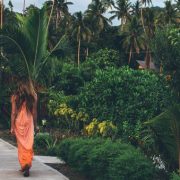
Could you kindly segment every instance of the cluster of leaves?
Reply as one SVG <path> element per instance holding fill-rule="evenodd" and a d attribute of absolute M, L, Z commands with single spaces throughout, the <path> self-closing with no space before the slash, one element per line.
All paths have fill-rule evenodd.
<path fill-rule="evenodd" d="M 91 123 L 85 126 L 85 132 L 86 132 L 88 136 L 92 136 L 101 135 L 103 137 L 109 137 L 114 138 L 117 133 L 117 128 L 112 122 L 107 120 L 105 121 L 99 122 L 95 117 L 91 122 Z"/>
<path fill-rule="evenodd" d="M 63 158 L 69 165 L 91 178 L 96 180 L 97 179 L 99 180 L 110 179 L 114 180 L 119 179 L 124 180 L 128 179 L 135 180 L 149 180 L 153 178 L 154 168 L 151 162 L 139 151 L 130 145 L 121 143 L 119 140 L 114 142 L 110 140 L 104 140 L 100 138 L 77 138 L 75 139 L 68 139 L 64 140 L 60 143 L 59 150 L 59 157 Z"/>
<path fill-rule="evenodd" d="M 77 112 L 71 108 L 66 105 L 68 104 L 60 104 L 55 111 L 54 114 L 59 120 L 58 122 L 61 123 L 58 125 L 62 127 L 64 126 L 70 131 L 78 131 L 82 128 L 81 127 L 89 118 L 88 114 L 81 112 Z"/>

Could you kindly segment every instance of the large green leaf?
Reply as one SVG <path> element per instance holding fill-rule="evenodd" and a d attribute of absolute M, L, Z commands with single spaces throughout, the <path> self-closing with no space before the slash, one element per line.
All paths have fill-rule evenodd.
<path fill-rule="evenodd" d="M 171 167 L 175 166 L 178 162 L 178 146 L 180 143 L 180 105 L 175 105 L 169 109 L 158 116 L 147 122 L 145 124 L 150 126 L 155 132 L 157 140 L 157 144 L 159 147 L 159 151 L 166 163 L 168 163 Z"/>

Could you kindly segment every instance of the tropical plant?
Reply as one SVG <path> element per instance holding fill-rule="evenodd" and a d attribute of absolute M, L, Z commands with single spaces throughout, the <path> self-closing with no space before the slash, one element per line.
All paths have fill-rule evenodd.
<path fill-rule="evenodd" d="M 109 137 L 114 138 L 116 136 L 117 132 L 117 128 L 112 122 L 107 120 L 100 122 L 95 118 L 89 123 L 89 124 L 85 126 L 85 132 L 86 132 L 88 136 L 92 136 L 101 135 L 103 137 Z"/>
<path fill-rule="evenodd" d="M 177 166 L 178 167 L 180 171 L 180 118 L 179 120 L 180 114 L 180 105 L 174 105 L 171 107 L 166 111 L 162 113 L 156 117 L 146 122 L 146 125 L 150 126 L 152 128 L 156 135 L 156 140 L 157 146 L 159 149 L 159 154 L 161 154 L 161 158 L 163 159 L 166 164 L 166 168 L 172 170 L 176 170 Z"/>
<path fill-rule="evenodd" d="M 57 48 L 61 41 L 59 41 L 53 49 L 49 52 L 47 48 L 48 37 L 47 24 L 47 18 L 46 11 L 45 7 L 40 10 L 36 8 L 31 9 L 28 16 L 17 15 L 18 21 L 19 22 L 18 27 L 5 26 L 1 31 L 0 40 L 0 44 L 3 48 L 3 49 L 6 54 L 10 66 L 14 76 L 22 77 L 23 76 L 35 82 L 39 81 L 39 78 L 43 72 L 43 70 L 47 65 L 51 65 L 50 56 L 55 49 Z M 46 73 L 47 77 L 48 75 L 47 71 Z"/>
<path fill-rule="evenodd" d="M 128 21 L 130 17 L 130 13 L 131 3 L 128 1 L 130 0 L 117 0 L 115 5 L 114 6 L 115 10 L 109 12 L 112 14 L 115 14 L 109 18 L 111 19 L 109 20 L 112 20 L 116 18 L 118 18 L 118 21 L 120 18 L 121 22 L 121 31 L 123 31 L 124 26 L 127 22 L 127 19 Z"/>
<path fill-rule="evenodd" d="M 120 141 L 113 141 L 109 139 L 95 138 L 71 138 L 63 140 L 60 144 L 59 148 L 59 157 L 66 161 L 70 166 L 81 172 L 86 175 L 92 179 L 96 180 L 100 180 L 111 179 L 116 180 L 120 178 L 121 180 L 125 180 L 129 179 L 134 180 L 151 180 L 154 175 L 154 168 L 151 161 L 149 160 L 137 149 L 128 144 L 123 143 Z"/>
<path fill-rule="evenodd" d="M 179 96 L 180 88 L 179 83 L 180 85 L 179 78 L 180 70 L 179 72 L 180 63 L 179 65 L 180 49 L 180 29 L 172 26 L 168 27 L 164 27 L 164 29 L 157 29 L 155 33 L 155 35 L 152 41 L 151 46 L 153 53 L 154 60 L 158 68 L 159 67 L 161 71 L 161 72 L 169 76 L 169 81 L 171 84 L 173 88 L 177 93 L 178 97 Z"/>
<path fill-rule="evenodd" d="M 123 67 L 118 69 L 114 68 L 110 68 L 105 71 L 103 70 L 97 70 L 95 76 L 91 82 L 86 84 L 82 89 L 80 94 L 78 98 L 78 109 L 89 114 L 91 119 L 95 117 L 99 120 L 107 119 L 113 122 L 119 129 L 121 132 L 123 122 L 127 121 L 133 125 L 132 131 L 138 121 L 144 122 L 146 119 L 150 119 L 162 112 L 168 105 L 171 101 L 170 89 L 164 78 L 160 77 L 152 72 L 146 71 L 133 70 L 126 67 Z"/>
<path fill-rule="evenodd" d="M 56 31 L 58 27 L 61 22 L 61 19 L 65 17 L 64 16 L 70 15 L 69 14 L 68 10 L 69 12 L 68 6 L 73 4 L 72 2 L 68 2 L 65 0 L 55 0 L 51 1 L 47 1 L 46 3 L 47 5 L 50 9 L 52 8 L 54 12 L 55 9 L 56 15 L 56 21 L 55 23 Z"/>
<path fill-rule="evenodd" d="M 146 32 L 144 22 L 143 11 L 143 7 L 141 7 L 141 19 L 142 25 L 145 33 L 146 35 Z M 148 5 L 152 4 L 152 0 L 140 0 L 141 4 L 144 5 L 145 5 L 145 8 L 147 4 Z"/>
<path fill-rule="evenodd" d="M 101 0 L 92 0 L 91 4 L 89 4 L 87 11 L 86 10 L 85 14 L 87 17 L 87 18 L 91 19 L 92 32 L 99 34 L 101 32 L 106 28 L 108 27 L 111 22 L 109 19 L 104 16 L 104 12 L 105 13 L 107 9 L 106 5 L 101 2 Z"/>
<path fill-rule="evenodd" d="M 135 53 L 139 54 L 141 49 L 144 49 L 144 39 L 142 26 L 140 24 L 137 18 L 138 17 L 132 16 L 130 20 L 126 25 L 123 32 L 122 33 L 123 38 L 122 41 L 123 42 L 123 46 L 126 50 L 126 54 L 127 53 L 129 54 L 129 58 L 128 63 L 129 65 L 134 54 Z"/>
<path fill-rule="evenodd" d="M 172 4 L 173 3 L 169 0 L 168 0 L 166 1 L 165 2 L 165 8 L 164 12 L 162 16 L 163 19 L 165 24 L 176 24 L 177 17 L 176 10 Z"/>
<path fill-rule="evenodd" d="M 74 15 L 74 21 L 72 27 L 72 35 L 75 35 L 77 40 L 78 45 L 77 52 L 77 63 L 79 68 L 80 63 L 80 59 L 81 45 L 81 41 L 83 40 L 87 40 L 89 43 L 91 36 L 91 31 L 85 23 L 84 17 L 82 13 L 83 12 L 76 12 Z"/>

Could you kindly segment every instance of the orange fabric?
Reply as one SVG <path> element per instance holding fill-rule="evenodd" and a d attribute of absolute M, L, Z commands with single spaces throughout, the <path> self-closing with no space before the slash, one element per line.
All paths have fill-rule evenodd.
<path fill-rule="evenodd" d="M 22 170 L 24 167 L 24 166 L 28 164 L 31 168 L 33 156 L 34 153 L 33 152 L 34 134 L 34 130 L 33 115 L 26 110 L 26 103 L 23 103 L 23 104 L 20 111 L 19 111 L 15 121 L 15 133 L 17 141 L 18 147 L 18 157 Z"/>

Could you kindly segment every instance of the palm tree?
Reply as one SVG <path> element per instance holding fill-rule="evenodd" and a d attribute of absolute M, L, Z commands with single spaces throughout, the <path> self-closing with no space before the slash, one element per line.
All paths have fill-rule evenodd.
<path fill-rule="evenodd" d="M 102 0 L 102 3 L 104 7 L 108 9 L 109 8 L 111 8 L 111 10 L 114 5 L 114 1 L 112 0 Z"/>
<path fill-rule="evenodd" d="M 56 31 L 58 27 L 58 26 L 61 21 L 61 20 L 64 15 L 68 15 L 69 14 L 68 11 L 68 6 L 73 4 L 72 2 L 68 2 L 65 0 L 55 0 L 51 1 L 47 1 L 46 3 L 50 8 L 54 10 L 55 8 L 56 14 L 56 24 L 55 22 L 56 26 Z"/>
<path fill-rule="evenodd" d="M 3 29 L 0 36 L 0 44 L 5 52 L 11 68 L 15 76 L 22 77 L 20 76 L 26 77 L 32 81 L 36 83 L 40 80 L 40 76 L 43 74 L 48 76 L 48 71 L 43 71 L 50 59 L 49 58 L 53 51 L 57 48 L 61 41 L 59 41 L 57 45 L 49 52 L 47 48 L 48 38 L 47 23 L 48 21 L 45 8 L 41 9 L 42 10 L 36 9 L 32 9 L 31 13 L 27 16 L 18 15 L 17 17 L 19 22 L 18 27 L 14 27 L 8 26 Z"/>
<path fill-rule="evenodd" d="M 109 19 L 104 16 L 105 11 L 106 13 L 107 7 L 103 5 L 103 3 L 99 0 L 92 0 L 92 3 L 88 6 L 88 10 L 85 13 L 86 18 L 91 19 L 91 23 L 92 29 L 93 32 L 98 34 L 104 30 L 111 22 Z"/>
<path fill-rule="evenodd" d="M 143 5 L 145 5 L 145 8 L 147 4 L 148 5 L 152 4 L 152 0 L 140 0 L 140 3 Z M 141 20 L 144 31 L 146 33 L 144 22 L 143 13 L 143 7 L 141 9 Z"/>
<path fill-rule="evenodd" d="M 140 9 L 141 3 L 137 0 L 133 6 L 132 7 L 132 14 L 138 18 L 140 18 Z"/>
<path fill-rule="evenodd" d="M 172 4 L 170 0 L 166 0 L 168 1 L 165 1 L 165 10 L 163 14 L 164 23 L 167 24 L 173 24 L 174 23 L 175 25 L 177 16 L 176 12 L 176 10 L 172 5 Z"/>
<path fill-rule="evenodd" d="M 120 18 L 121 22 L 121 29 L 123 32 L 123 28 L 125 24 L 130 17 L 130 13 L 129 15 L 130 11 L 131 3 L 130 4 L 129 0 L 117 0 L 116 3 L 116 5 L 114 5 L 115 10 L 114 10 L 109 13 L 114 14 L 110 19 L 111 20 L 115 19 L 113 18 L 118 18 L 118 21 Z"/>
<path fill-rule="evenodd" d="M 85 21 L 85 19 L 81 11 L 80 12 L 76 12 L 74 15 L 74 21 L 72 27 L 72 35 L 75 35 L 77 40 L 78 46 L 77 50 L 77 54 L 78 60 L 77 58 L 78 68 L 80 64 L 80 57 L 81 45 L 81 41 L 83 40 L 87 40 L 89 42 L 91 37 L 91 33 L 90 29 L 86 26 Z"/>
<path fill-rule="evenodd" d="M 1 0 L 0 3 L 0 26 L 2 29 L 3 25 L 3 17 L 4 5 L 3 0 Z"/>
<path fill-rule="evenodd" d="M 146 36 L 145 34 L 146 42 L 145 44 L 146 48 L 146 53 L 145 57 L 146 67 L 148 69 L 150 68 L 150 64 L 152 60 L 151 51 L 150 52 L 150 47 L 149 43 L 152 38 L 154 37 L 155 31 L 155 16 L 154 12 L 151 8 L 147 8 L 145 13 L 144 16 L 144 20 L 146 24 Z"/>
<path fill-rule="evenodd" d="M 23 15 L 25 12 L 25 8 L 26 4 L 25 0 L 23 2 Z"/>
<path fill-rule="evenodd" d="M 13 10 L 13 5 L 11 1 L 11 0 L 8 2 L 8 4 L 10 8 L 11 13 Z"/>
<path fill-rule="evenodd" d="M 136 16 L 132 16 L 130 20 L 125 26 L 123 33 L 122 31 L 123 41 L 123 47 L 127 50 L 125 51 L 129 52 L 129 57 L 128 64 L 130 64 L 133 53 L 135 53 L 139 54 L 140 50 L 140 49 L 144 49 L 144 43 L 143 30 Z"/>

